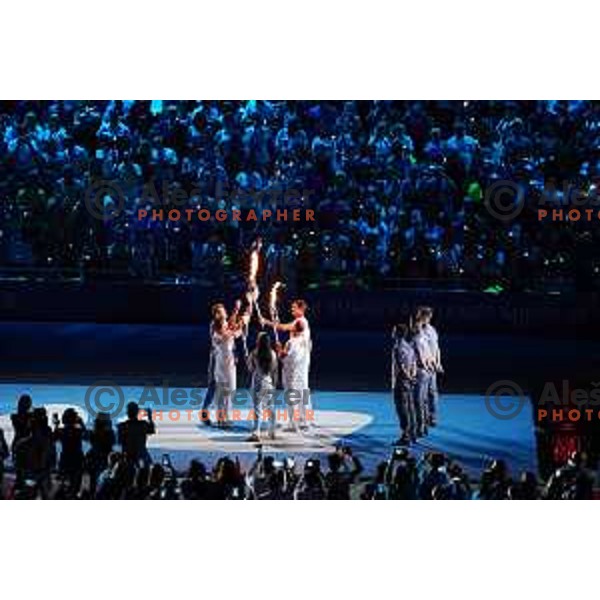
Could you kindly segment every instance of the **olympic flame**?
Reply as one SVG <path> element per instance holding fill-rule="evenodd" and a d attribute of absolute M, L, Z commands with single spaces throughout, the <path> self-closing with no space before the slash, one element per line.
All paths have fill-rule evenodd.
<path fill-rule="evenodd" d="M 270 293 L 269 300 L 269 304 L 271 313 L 273 319 L 277 314 L 277 296 L 278 290 L 282 287 L 283 283 L 278 281 L 273 284 Z"/>
<path fill-rule="evenodd" d="M 259 254 L 258 250 L 253 250 L 250 255 L 249 272 L 249 281 L 252 286 L 255 286 L 259 267 Z"/>
<path fill-rule="evenodd" d="M 258 317 L 262 322 L 262 317 L 258 303 L 259 291 L 257 284 L 257 279 L 260 263 L 260 253 L 262 246 L 262 242 L 261 238 L 257 238 L 252 244 L 249 258 L 248 275 L 248 291 L 251 295 L 251 303 L 256 311 Z"/>
<path fill-rule="evenodd" d="M 279 319 L 278 315 L 277 306 L 277 296 L 278 290 L 283 286 L 282 282 L 276 281 L 273 285 L 270 291 L 269 298 L 269 304 L 270 308 L 271 318 L 274 323 L 274 333 L 276 342 L 279 342 L 279 338 L 277 329 L 276 325 Z"/>

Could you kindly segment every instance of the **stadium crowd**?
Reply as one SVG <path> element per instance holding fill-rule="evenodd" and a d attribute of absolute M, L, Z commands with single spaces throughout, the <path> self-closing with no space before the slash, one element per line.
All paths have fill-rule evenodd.
<path fill-rule="evenodd" d="M 273 275 L 303 286 L 349 282 L 370 287 L 401 279 L 455 280 L 478 288 L 525 289 L 573 285 L 574 227 L 539 225 L 533 206 L 545 188 L 557 189 L 552 201 L 568 202 L 567 183 L 587 193 L 596 186 L 600 172 L 600 104 L 589 102 L 429 101 L 425 102 L 225 101 L 16 101 L 0 103 L 0 268 L 29 266 L 53 276 L 69 273 L 154 280 L 169 277 L 214 283 L 238 266 L 242 248 L 260 233 L 266 241 L 267 267 Z M 309 190 L 293 201 L 295 207 L 315 209 L 316 223 L 235 221 L 178 222 L 136 219 L 138 208 L 153 208 L 144 191 L 149 184 L 157 191 L 158 200 L 166 209 L 177 195 L 186 198 L 183 208 L 278 209 L 286 204 L 282 190 Z M 497 219 L 484 206 L 484 194 L 491 184 L 509 179 L 525 188 L 525 210 L 509 223 Z M 105 218 L 94 218 L 86 201 L 97 198 Z M 594 248 L 595 233 L 586 232 L 588 248 Z M 97 185 L 99 181 L 112 182 L 110 189 Z"/>
<path fill-rule="evenodd" d="M 493 499 L 591 499 L 594 494 L 594 477 L 586 467 L 584 455 L 573 453 L 566 464 L 552 475 L 544 486 L 532 472 L 523 472 L 516 481 L 512 479 L 504 462 L 500 460 L 491 461 L 477 482 L 471 482 L 459 463 L 438 452 L 429 452 L 418 458 L 406 448 L 394 447 L 388 459 L 379 464 L 374 475 L 365 477 L 361 462 L 349 446 L 341 444 L 327 458 L 327 469 L 323 468 L 319 458 L 308 458 L 301 467 L 291 457 L 281 461 L 263 453 L 260 445 L 254 464 L 245 472 L 237 458 L 221 457 L 210 470 L 200 461 L 192 459 L 186 474 L 177 474 L 167 454 L 160 463 L 153 462 L 147 448 L 147 438 L 155 432 L 151 414 L 140 420 L 136 403 L 128 404 L 128 418 L 114 428 L 109 415 L 100 413 L 89 430 L 74 408 L 66 408 L 60 418 L 53 414 L 51 427 L 45 407 L 34 407 L 30 395 L 22 395 L 11 421 L 14 434 L 10 448 L 0 428 L 0 499 L 291 499 L 300 500 L 337 499 L 431 499 L 438 500 Z M 5 476 L 4 465 L 9 457 L 12 462 L 11 472 Z"/>

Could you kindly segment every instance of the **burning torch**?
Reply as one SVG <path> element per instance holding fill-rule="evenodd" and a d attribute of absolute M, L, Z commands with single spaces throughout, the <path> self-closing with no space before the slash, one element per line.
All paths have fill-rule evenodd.
<path fill-rule="evenodd" d="M 279 341 L 277 326 L 279 319 L 277 304 L 277 297 L 278 291 L 283 285 L 281 281 L 276 281 L 273 285 L 271 289 L 269 297 L 270 317 L 273 324 L 274 334 L 276 342 L 280 342 Z"/>

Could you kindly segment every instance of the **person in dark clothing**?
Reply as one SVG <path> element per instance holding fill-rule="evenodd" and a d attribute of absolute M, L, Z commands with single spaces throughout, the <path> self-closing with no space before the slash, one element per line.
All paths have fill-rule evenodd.
<path fill-rule="evenodd" d="M 4 432 L 2 428 L 0 428 L 0 499 L 3 499 L 4 495 L 3 493 L 4 471 L 4 462 L 9 455 L 9 449 L 4 436 Z"/>
<path fill-rule="evenodd" d="M 14 449 L 19 441 L 29 436 L 31 432 L 32 408 L 32 401 L 31 396 L 27 394 L 23 394 L 19 398 L 17 406 L 17 412 L 11 415 L 11 421 L 14 431 L 14 435 L 12 445 L 13 459 L 14 457 Z"/>
<path fill-rule="evenodd" d="M 593 494 L 594 480 L 591 474 L 586 467 L 585 462 L 585 457 L 579 452 L 573 452 L 566 464 L 555 472 L 550 478 L 547 484 L 545 495 L 547 499 L 573 499 L 578 500 L 589 499 L 593 499 Z"/>
<path fill-rule="evenodd" d="M 485 500 L 505 500 L 509 498 L 509 491 L 513 483 L 509 476 L 506 464 L 503 460 L 499 459 L 493 461 L 489 467 L 483 472 L 481 477 L 478 498 Z"/>
<path fill-rule="evenodd" d="M 387 467 L 385 475 L 385 480 L 387 487 L 387 499 L 402 499 L 407 500 L 417 499 L 420 485 L 419 476 L 416 460 L 409 452 L 406 448 L 394 448 L 391 456 L 387 463 Z"/>
<path fill-rule="evenodd" d="M 351 448 L 344 446 L 338 446 L 335 452 L 329 455 L 328 459 L 329 471 L 325 476 L 326 494 L 327 499 L 349 500 L 351 487 L 363 469 L 362 465 L 357 457 L 352 454 Z"/>
<path fill-rule="evenodd" d="M 109 455 L 106 469 L 101 473 L 98 479 L 97 486 L 96 499 L 121 499 L 126 492 L 130 470 L 121 453 L 113 452 Z"/>
<path fill-rule="evenodd" d="M 89 442 L 91 447 L 86 456 L 87 469 L 90 479 L 90 492 L 94 497 L 99 475 L 107 468 L 109 455 L 113 450 L 116 440 L 116 438 L 111 419 L 109 414 L 105 413 L 99 413 L 95 420 L 93 429 L 89 434 Z"/>
<path fill-rule="evenodd" d="M 388 463 L 385 461 L 378 463 L 375 475 L 372 480 L 365 485 L 360 495 L 360 500 L 387 500 L 388 490 L 386 483 L 386 476 Z"/>
<path fill-rule="evenodd" d="M 320 461 L 317 459 L 309 459 L 305 462 L 303 474 L 297 483 L 294 492 L 294 500 L 322 500 L 326 498 L 326 489 L 325 480 L 321 471 Z"/>
<path fill-rule="evenodd" d="M 396 445 L 408 445 L 417 440 L 417 425 L 415 401 L 415 387 L 417 372 L 417 361 L 415 352 L 408 340 L 409 329 L 407 325 L 402 323 L 394 327 L 392 334 L 393 343 L 392 358 L 392 387 L 395 406 L 402 433 Z"/>
<path fill-rule="evenodd" d="M 226 457 L 221 457 L 217 462 L 214 471 L 214 487 L 216 499 L 237 500 L 242 500 L 246 498 L 247 492 L 246 487 L 239 462 Z"/>
<path fill-rule="evenodd" d="M 509 498 L 512 500 L 537 500 L 541 497 L 538 480 L 535 474 L 531 472 L 523 472 L 518 482 L 514 483 L 509 490 Z"/>
<path fill-rule="evenodd" d="M 72 496 L 76 496 L 80 490 L 84 465 L 83 441 L 87 434 L 85 426 L 81 418 L 73 408 L 67 408 L 62 415 L 62 426 L 58 426 L 58 418 L 56 414 L 54 417 L 54 423 L 55 427 L 53 437 L 55 441 L 59 442 L 61 446 L 61 450 L 59 462 L 59 471 L 68 494 Z"/>
<path fill-rule="evenodd" d="M 149 473 L 149 483 L 146 498 L 152 500 L 159 500 L 162 498 L 163 486 L 165 479 L 165 468 L 160 464 L 156 463 L 151 466 Z"/>
<path fill-rule="evenodd" d="M 39 494 L 43 498 L 48 498 L 50 493 L 51 473 L 55 465 L 56 455 L 52 432 L 49 426 L 46 409 L 42 407 L 33 410 L 31 418 L 31 432 L 27 437 L 21 438 L 14 447 L 15 467 L 16 472 L 15 493 L 25 487 L 29 487 L 35 496 Z"/>
<path fill-rule="evenodd" d="M 447 471 L 447 458 L 441 453 L 433 452 L 428 454 L 425 459 L 426 463 L 425 468 L 425 472 L 422 478 L 419 493 L 421 499 L 428 500 L 435 499 L 434 490 L 439 489 L 446 489 L 450 482 Z"/>
<path fill-rule="evenodd" d="M 152 419 L 152 410 L 148 409 L 147 413 L 148 417 L 147 421 L 138 419 L 139 407 L 136 402 L 130 402 L 127 406 L 127 412 L 128 418 L 125 422 L 118 424 L 118 442 L 122 449 L 123 454 L 125 458 L 130 465 L 138 466 L 140 463 L 147 464 L 151 464 L 151 459 L 147 447 L 147 437 L 155 433 L 155 425 Z"/>
<path fill-rule="evenodd" d="M 206 468 L 203 463 L 193 459 L 190 464 L 187 476 L 181 484 L 182 498 L 193 500 L 207 499 L 213 499 L 215 494 L 214 486 L 208 475 Z"/>
<path fill-rule="evenodd" d="M 126 499 L 135 500 L 143 500 L 147 498 L 149 493 L 149 489 L 150 467 L 143 465 L 137 469 L 134 480 L 133 485 L 126 490 L 125 497 Z"/>

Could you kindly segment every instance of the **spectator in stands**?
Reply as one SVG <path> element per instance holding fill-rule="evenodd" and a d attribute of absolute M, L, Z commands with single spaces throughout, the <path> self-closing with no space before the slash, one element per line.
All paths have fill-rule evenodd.
<path fill-rule="evenodd" d="M 164 467 L 160 464 L 156 463 L 151 465 L 149 473 L 149 480 L 146 498 L 152 500 L 160 500 L 163 496 L 163 486 L 165 482 L 165 472 Z"/>
<path fill-rule="evenodd" d="M 116 438 L 109 413 L 99 413 L 95 419 L 93 428 L 89 435 L 90 448 L 86 455 L 86 462 L 90 480 L 90 489 L 93 496 L 95 494 L 98 477 L 107 467 L 108 463 L 108 458 L 112 451 L 116 442 Z"/>
<path fill-rule="evenodd" d="M 181 484 L 181 490 L 183 499 L 196 500 L 213 499 L 215 493 L 207 471 L 204 464 L 197 460 L 193 459 L 190 463 L 189 469 L 186 477 Z"/>
<path fill-rule="evenodd" d="M 247 494 L 247 490 L 246 486 L 239 462 L 234 461 L 227 457 L 223 457 L 218 460 L 215 467 L 213 477 L 214 481 L 215 499 L 238 500 L 242 500 L 246 498 Z"/>
<path fill-rule="evenodd" d="M 509 490 L 509 498 L 512 500 L 536 500 L 541 498 L 539 483 L 537 477 L 532 472 L 523 472 L 518 482 L 514 483 Z"/>
<path fill-rule="evenodd" d="M 417 499 L 419 492 L 419 474 L 415 458 L 410 454 L 406 448 L 394 448 L 391 456 L 388 462 L 385 477 L 387 488 L 387 495 L 388 499 Z"/>
<path fill-rule="evenodd" d="M 125 494 L 126 499 L 137 500 L 144 500 L 148 498 L 150 491 L 150 477 L 151 471 L 148 465 L 143 464 L 137 468 L 132 485 L 131 485 L 126 489 Z"/>
<path fill-rule="evenodd" d="M 512 482 L 509 476 L 505 461 L 501 460 L 494 460 L 491 464 L 489 468 L 484 471 L 481 478 L 479 493 L 478 498 L 484 500 L 506 500 L 509 496 L 509 491 L 512 485 Z"/>
<path fill-rule="evenodd" d="M 249 471 L 247 478 L 251 496 L 254 499 L 262 500 L 267 499 L 272 500 L 284 498 L 285 490 L 285 479 L 283 465 L 279 465 L 272 456 L 263 457 L 261 453 Z"/>
<path fill-rule="evenodd" d="M 434 499 L 434 490 L 445 489 L 450 485 L 450 478 L 448 478 L 446 457 L 441 453 L 433 452 L 426 455 L 419 493 L 421 499 L 429 500 Z"/>
<path fill-rule="evenodd" d="M 22 438 L 14 445 L 14 456 L 16 476 L 15 485 L 18 492 L 25 488 L 33 490 L 35 495 L 39 494 L 43 498 L 48 498 L 51 490 L 51 475 L 55 466 L 56 456 L 53 438 L 45 408 L 35 408 L 32 413 L 30 434 Z"/>
<path fill-rule="evenodd" d="M 338 445 L 333 453 L 328 456 L 329 471 L 325 476 L 326 495 L 327 499 L 349 500 L 351 487 L 356 481 L 363 469 L 362 465 L 359 459 L 353 455 L 352 450 L 349 446 L 343 445 Z"/>
<path fill-rule="evenodd" d="M 9 454 L 9 449 L 5 439 L 4 432 L 2 428 L 0 428 L 0 499 L 4 499 L 4 491 L 3 493 L 4 485 L 4 461 L 8 458 Z"/>
<path fill-rule="evenodd" d="M 155 433 L 155 425 L 152 419 L 152 410 L 149 408 L 147 412 L 148 420 L 138 420 L 139 410 L 139 405 L 135 402 L 130 402 L 127 406 L 127 420 L 118 425 L 118 442 L 122 449 L 123 455 L 130 465 L 138 465 L 140 462 L 146 464 L 151 463 L 151 459 L 147 449 L 147 438 Z"/>
<path fill-rule="evenodd" d="M 131 471 L 127 462 L 121 453 L 113 452 L 109 455 L 106 469 L 101 473 L 98 479 L 96 499 L 119 499 L 123 498 L 131 481 Z"/>
<path fill-rule="evenodd" d="M 577 181 L 587 190 L 600 170 L 596 159 L 600 113 L 597 103 L 511 102 L 114 102 L 22 102 L 0 105 L 0 189 L 6 201 L 2 209 L 4 235 L 0 239 L 0 266 L 33 266 L 51 270 L 49 276 L 74 269 L 86 277 L 102 272 L 154 279 L 167 274 L 207 281 L 223 276 L 223 268 L 212 270 L 210 264 L 239 266 L 229 260 L 250 237 L 262 232 L 282 268 L 292 260 L 300 266 L 299 282 L 378 286 L 384 278 L 450 278 L 483 290 L 491 283 L 523 289 L 550 284 L 573 285 L 573 273 L 559 262 L 549 227 L 541 231 L 524 207 L 520 236 L 513 236 L 490 215 L 482 202 L 483 192 L 492 182 L 505 179 L 523 183 L 529 200 L 549 181 Z M 140 222 L 135 218 L 145 184 L 152 180 L 184 192 L 198 189 L 205 207 L 218 207 L 217 183 L 229 190 L 223 205 L 249 210 L 251 204 L 282 208 L 283 194 L 270 198 L 274 190 L 294 189 L 311 191 L 302 200 L 303 207 L 315 209 L 320 223 L 305 230 L 289 223 L 198 223 Z M 122 214 L 102 223 L 85 210 L 85 192 L 96 178 L 117 180 L 124 202 Z M 268 199 L 248 201 L 232 197 L 234 193 L 269 192 Z M 197 207 L 198 197 L 192 193 L 179 209 Z M 482 271 L 479 256 L 493 257 L 491 267 Z M 415 209 L 420 215 L 419 225 L 412 220 Z M 328 258 L 324 270 L 317 256 Z"/>
<path fill-rule="evenodd" d="M 360 499 L 365 500 L 388 500 L 388 487 L 386 481 L 386 476 L 388 467 L 388 463 L 384 461 L 378 464 L 377 466 L 375 475 L 373 479 L 365 485 L 360 495 Z"/>
<path fill-rule="evenodd" d="M 57 499 L 295 499 L 414 499 L 461 500 L 473 498 L 486 499 L 591 499 L 594 494 L 594 478 L 586 465 L 586 456 L 578 452 L 573 453 L 565 465 L 557 470 L 548 481 L 542 495 L 540 482 L 533 473 L 525 472 L 513 483 L 504 460 L 494 460 L 483 472 L 478 483 L 472 483 L 461 466 L 440 452 L 427 452 L 419 462 L 405 447 L 394 447 L 388 461 L 380 463 L 373 478 L 360 489 L 359 478 L 363 470 L 360 460 L 346 444 L 338 444 L 328 459 L 329 468 L 326 476 L 322 473 L 319 458 L 306 459 L 301 478 L 297 477 L 293 459 L 278 461 L 272 456 L 262 456 L 262 448 L 253 466 L 245 474 L 238 459 L 227 456 L 218 459 L 211 474 L 201 462 L 192 459 L 186 477 L 179 477 L 168 455 L 163 455 L 162 464 L 150 465 L 145 443 L 133 443 L 128 437 L 137 425 L 128 427 L 123 434 L 126 440 L 123 453 L 109 451 L 115 442 L 110 418 L 99 414 L 88 437 L 92 447 L 84 462 L 83 445 L 87 437 L 85 428 L 74 408 L 67 408 L 63 413 L 61 426 L 56 414 L 54 432 L 50 429 L 45 408 L 36 408 L 30 414 L 28 435 L 20 438 L 14 449 L 15 485 L 2 485 L 3 464 L 9 453 L 4 434 L 0 428 L 0 495 L 22 499 L 50 498 Z M 131 407 L 129 421 L 147 426 L 153 421 L 138 421 L 137 405 Z M 56 470 L 55 440 L 61 447 L 60 459 Z M 10 471 L 6 479 L 13 479 Z"/>
<path fill-rule="evenodd" d="M 59 465 L 59 473 L 65 484 L 66 488 L 69 492 L 71 496 L 75 496 L 80 490 L 84 466 L 84 460 L 83 443 L 87 433 L 85 426 L 81 418 L 77 413 L 74 408 L 68 408 L 63 412 L 62 419 L 62 426 L 59 426 L 58 417 L 54 414 L 54 428 L 53 437 L 61 446 Z"/>
<path fill-rule="evenodd" d="M 457 462 L 451 462 L 448 467 L 448 473 L 450 478 L 451 494 L 452 499 L 461 500 L 466 500 L 471 499 L 472 495 L 471 483 L 468 476 Z"/>
<path fill-rule="evenodd" d="M 13 435 L 12 448 L 14 454 L 14 449 L 18 442 L 23 439 L 28 437 L 31 433 L 32 412 L 32 401 L 31 396 L 27 394 L 24 394 L 19 397 L 17 407 L 17 412 L 11 415 L 11 421 L 13 429 Z"/>
<path fill-rule="evenodd" d="M 310 459 L 305 462 L 303 474 L 296 486 L 294 493 L 294 500 L 321 500 L 326 498 L 326 484 L 321 470 L 320 461 L 317 459 Z"/>
<path fill-rule="evenodd" d="M 581 500 L 593 498 L 593 486 L 594 480 L 591 474 L 586 467 L 585 460 L 585 456 L 579 452 L 573 452 L 565 466 L 559 469 L 552 475 L 547 484 L 545 492 L 545 496 L 549 499 L 568 499 Z"/>

